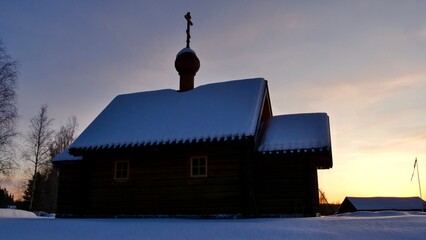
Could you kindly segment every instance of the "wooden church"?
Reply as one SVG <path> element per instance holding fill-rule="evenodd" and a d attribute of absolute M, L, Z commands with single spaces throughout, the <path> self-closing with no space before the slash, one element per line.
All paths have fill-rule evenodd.
<path fill-rule="evenodd" d="M 53 162 L 59 173 L 57 212 L 57 217 L 183 216 L 211 217 L 219 215 L 255 217 L 260 216 L 312 216 L 319 210 L 317 169 L 328 169 L 332 167 L 332 158 L 329 119 L 326 113 L 310 113 L 274 116 L 272 113 L 267 80 L 260 78 L 226 81 L 194 87 L 194 77 L 200 66 L 200 62 L 196 54 L 189 46 L 189 33 L 190 17 L 188 13 L 187 46 L 177 54 L 175 66 L 180 76 L 180 90 L 167 89 L 119 95 L 96 117 L 67 150 L 55 157 Z"/>

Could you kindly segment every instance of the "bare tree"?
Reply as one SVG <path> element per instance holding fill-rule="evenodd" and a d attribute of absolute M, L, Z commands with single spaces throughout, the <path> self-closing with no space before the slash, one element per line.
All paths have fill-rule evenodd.
<path fill-rule="evenodd" d="M 52 133 L 52 138 L 49 144 L 49 151 L 48 149 L 49 160 L 43 164 L 42 163 L 34 178 L 34 176 L 27 181 L 25 188 L 22 205 L 25 209 L 29 209 L 30 205 L 32 211 L 39 211 L 54 212 L 56 211 L 57 195 L 57 186 L 58 180 L 57 169 L 53 168 L 50 160 L 51 160 L 58 154 L 64 151 L 74 140 L 78 125 L 76 117 L 73 117 L 68 118 L 67 124 L 62 125 L 55 133 Z"/>
<path fill-rule="evenodd" d="M 51 140 L 54 132 L 51 127 L 53 120 L 48 117 L 47 110 L 47 105 L 42 105 L 37 115 L 31 119 L 29 127 L 30 128 L 25 139 L 26 144 L 23 153 L 23 158 L 27 161 L 33 164 L 32 169 L 33 167 L 31 195 L 29 206 L 29 210 L 31 211 L 33 206 L 34 196 L 36 189 L 36 177 L 39 172 L 48 170 L 48 168 L 50 161 L 50 148 Z"/>
<path fill-rule="evenodd" d="M 54 139 L 50 145 L 50 155 L 52 159 L 57 155 L 62 152 L 74 141 L 78 126 L 77 118 L 75 116 L 71 116 L 73 117 L 68 118 L 68 122 L 60 127 L 59 131 L 56 132 Z"/>
<path fill-rule="evenodd" d="M 0 41 L 0 175 L 9 173 L 18 166 L 14 160 L 14 154 L 12 146 L 12 140 L 15 135 L 16 137 L 16 121 L 17 117 L 16 98 L 16 92 L 15 94 L 17 75 L 17 71 L 18 63 L 10 58 L 6 53 L 1 40 Z"/>
<path fill-rule="evenodd" d="M 57 169 L 53 168 L 51 164 L 43 174 L 40 174 L 38 188 L 34 195 L 36 199 L 33 202 L 33 211 L 37 208 L 44 211 L 51 212 L 55 212 L 57 204 L 57 194 L 58 180 Z M 77 130 L 78 124 L 77 119 L 74 115 L 73 117 L 68 118 L 67 123 L 63 125 L 57 130 L 49 147 L 49 152 L 51 160 L 57 155 L 62 152 L 74 141 Z"/>

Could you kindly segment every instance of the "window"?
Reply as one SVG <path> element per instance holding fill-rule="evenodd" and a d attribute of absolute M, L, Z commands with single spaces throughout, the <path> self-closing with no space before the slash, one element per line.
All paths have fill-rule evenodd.
<path fill-rule="evenodd" d="M 191 177 L 207 177 L 207 157 L 203 156 L 204 157 L 195 157 L 191 158 Z"/>
<path fill-rule="evenodd" d="M 115 164 L 115 170 L 114 179 L 118 181 L 124 181 L 128 180 L 129 176 L 129 161 L 116 161 Z"/>

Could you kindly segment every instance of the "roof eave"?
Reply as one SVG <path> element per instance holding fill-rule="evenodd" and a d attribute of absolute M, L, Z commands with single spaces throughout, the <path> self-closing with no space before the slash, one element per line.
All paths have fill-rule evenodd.
<path fill-rule="evenodd" d="M 214 138 L 200 139 L 198 140 L 194 139 L 190 140 L 174 141 L 151 142 L 147 143 L 124 144 L 100 146 L 73 147 L 69 148 L 69 153 L 74 156 L 80 156 L 84 155 L 88 153 L 101 152 L 119 151 L 128 150 L 150 150 L 160 148 L 165 148 L 184 147 L 188 146 L 195 147 L 210 145 L 219 145 L 225 143 L 243 143 L 250 142 L 254 140 L 254 136 L 227 136 L 229 137 Z"/>
<path fill-rule="evenodd" d="M 319 169 L 329 169 L 333 167 L 332 154 L 331 148 L 329 147 L 324 147 L 320 148 L 309 148 L 295 149 L 269 150 L 259 151 L 260 154 L 267 155 L 279 155 L 283 156 L 296 155 L 304 155 L 309 157 L 313 159 L 318 170 Z"/>

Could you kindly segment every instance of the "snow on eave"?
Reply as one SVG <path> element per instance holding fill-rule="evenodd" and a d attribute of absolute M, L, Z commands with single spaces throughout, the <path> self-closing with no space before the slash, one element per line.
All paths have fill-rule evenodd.
<path fill-rule="evenodd" d="M 260 78 L 239 80 L 204 85 L 185 92 L 179 92 L 169 89 L 120 95 L 115 98 L 83 132 L 70 147 L 71 150 L 79 149 L 112 148 L 127 146 L 155 145 L 169 143 L 196 142 L 219 139 L 240 139 L 254 136 L 258 127 L 258 120 L 266 86 L 266 80 Z"/>
<path fill-rule="evenodd" d="M 80 156 L 71 156 L 73 155 L 69 154 L 69 150 L 68 148 L 62 152 L 54 157 L 52 161 L 52 162 L 69 161 L 77 161 L 82 160 L 82 157 Z"/>
<path fill-rule="evenodd" d="M 294 114 L 274 116 L 267 121 L 258 150 L 260 152 L 276 152 L 287 153 L 300 152 L 331 151 L 331 145 L 329 121 L 328 115 L 325 113 L 305 113 L 301 114 Z"/>

